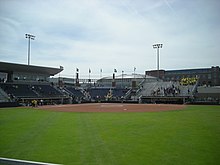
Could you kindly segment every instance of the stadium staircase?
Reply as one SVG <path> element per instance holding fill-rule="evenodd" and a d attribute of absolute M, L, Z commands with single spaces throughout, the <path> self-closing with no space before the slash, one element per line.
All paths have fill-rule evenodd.
<path fill-rule="evenodd" d="M 8 93 L 5 93 L 0 87 L 0 102 L 9 102 L 10 101 L 10 97 L 6 94 Z"/>
<path fill-rule="evenodd" d="M 144 79 L 138 84 L 137 88 L 132 88 L 127 91 L 124 96 L 124 99 L 127 100 L 131 99 L 132 97 L 132 95 L 134 99 L 138 97 L 137 95 L 142 91 L 143 86 L 146 82 L 146 79 Z"/>

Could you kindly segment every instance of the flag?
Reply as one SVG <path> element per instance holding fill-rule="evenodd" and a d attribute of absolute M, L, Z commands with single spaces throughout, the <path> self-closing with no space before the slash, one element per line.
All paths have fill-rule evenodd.
<path fill-rule="evenodd" d="M 100 69 L 101 74 L 102 73 L 102 69 Z"/>
<path fill-rule="evenodd" d="M 80 69 L 76 68 L 76 72 L 79 72 L 79 70 Z"/>
<path fill-rule="evenodd" d="M 89 73 L 91 73 L 91 69 L 89 67 Z"/>
<path fill-rule="evenodd" d="M 114 70 L 115 74 L 117 71 L 115 68 Z"/>
<path fill-rule="evenodd" d="M 136 69 L 136 67 L 134 67 L 134 72 Z"/>

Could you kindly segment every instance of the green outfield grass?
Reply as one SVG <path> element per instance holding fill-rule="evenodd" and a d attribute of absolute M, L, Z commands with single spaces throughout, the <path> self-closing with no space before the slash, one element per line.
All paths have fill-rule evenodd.
<path fill-rule="evenodd" d="M 43 111 L 30 108 L 14 108 L 0 109 L 0 157 L 3 157 L 36 161 L 56 163 L 71 165 L 71 164 L 86 165 L 157 165 L 203 165 L 211 165 L 220 164 L 220 106 L 188 106 L 186 109 L 178 111 L 135 113 L 77 113 L 61 112 Z"/>

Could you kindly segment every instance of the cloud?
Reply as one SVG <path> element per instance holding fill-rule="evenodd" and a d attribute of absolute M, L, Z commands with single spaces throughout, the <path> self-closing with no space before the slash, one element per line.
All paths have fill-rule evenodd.
<path fill-rule="evenodd" d="M 111 1 L 103 0 L 88 0 L 74 1 L 50 0 L 46 1 L 40 0 L 34 0 L 10 1 L 2 0 L 0 3 L 0 42 L 2 43 L 0 47 L 0 60 L 21 63 L 26 63 L 27 59 L 27 41 L 24 37 L 24 33 L 30 33 L 36 35 L 36 40 L 31 42 L 31 63 L 35 65 L 39 65 L 55 67 L 64 66 L 63 75 L 73 76 L 76 67 L 80 69 L 81 74 L 87 76 L 88 68 L 92 69 L 94 75 L 98 75 L 101 67 L 107 76 L 111 74 L 113 69 L 123 70 L 131 73 L 135 65 L 137 72 L 144 73 L 145 70 L 156 68 L 156 53 L 152 46 L 156 42 L 165 44 L 161 51 L 161 68 L 166 69 L 175 69 L 201 67 L 209 67 L 212 65 L 219 65 L 216 61 L 209 57 L 218 58 L 219 51 L 217 43 L 219 42 L 220 38 L 218 15 L 220 14 L 218 8 L 219 2 L 214 0 L 207 2 L 204 0 L 189 1 L 183 2 L 179 0 L 163 0 L 159 1 L 149 0 L 139 0 L 135 1 L 127 0 L 115 0 Z M 192 60 L 192 56 L 202 60 Z"/>

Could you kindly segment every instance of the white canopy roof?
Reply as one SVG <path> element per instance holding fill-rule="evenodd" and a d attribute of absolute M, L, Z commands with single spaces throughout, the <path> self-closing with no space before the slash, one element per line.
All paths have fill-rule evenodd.
<path fill-rule="evenodd" d="M 141 79 L 145 79 L 143 78 L 150 79 L 156 79 L 156 77 L 145 75 L 141 74 L 137 74 L 131 73 L 133 74 L 123 74 L 123 79 L 134 79 L 132 78 Z M 118 75 L 116 73 L 115 79 L 122 79 L 122 74 Z M 104 79 L 113 79 L 113 76 L 110 76 L 102 78 L 99 80 Z"/>

